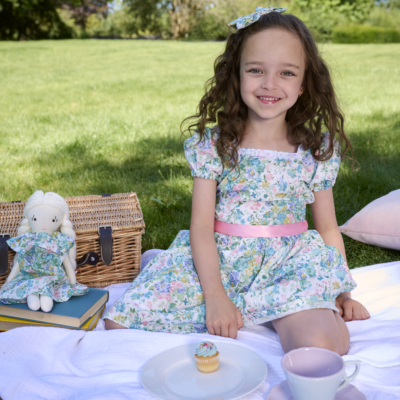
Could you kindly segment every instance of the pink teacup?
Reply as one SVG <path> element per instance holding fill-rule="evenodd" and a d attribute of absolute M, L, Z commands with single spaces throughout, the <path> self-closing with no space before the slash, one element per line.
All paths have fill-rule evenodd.
<path fill-rule="evenodd" d="M 282 358 L 282 367 L 286 376 L 288 384 L 292 393 L 294 400 L 334 400 L 337 391 L 342 389 L 358 375 L 360 367 L 360 361 L 344 361 L 341 356 L 329 350 L 311 347 L 313 348 L 301 348 L 290 351 Z M 356 368 L 352 375 L 347 376 L 345 370 L 347 364 L 355 364 Z"/>

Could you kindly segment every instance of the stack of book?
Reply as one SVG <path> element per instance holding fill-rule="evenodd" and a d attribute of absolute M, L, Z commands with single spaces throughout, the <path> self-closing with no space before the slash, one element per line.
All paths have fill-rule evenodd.
<path fill-rule="evenodd" d="M 36 311 L 30 310 L 26 303 L 12 304 L 0 304 L 0 331 L 6 331 L 14 328 L 32 326 L 55 327 L 90 331 L 95 327 L 101 315 L 105 308 L 105 305 L 108 300 L 109 295 L 107 290 L 89 288 L 89 292 L 83 296 L 73 296 L 68 301 L 60 303 L 55 302 L 51 311 L 47 313 L 40 310 Z"/>

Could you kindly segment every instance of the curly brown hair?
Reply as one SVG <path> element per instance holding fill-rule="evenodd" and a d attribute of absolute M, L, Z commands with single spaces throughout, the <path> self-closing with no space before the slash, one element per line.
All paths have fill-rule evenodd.
<path fill-rule="evenodd" d="M 302 43 L 305 55 L 306 67 L 302 87 L 304 91 L 293 106 L 287 111 L 286 120 L 290 127 L 288 134 L 291 143 L 301 145 L 306 150 L 310 149 L 315 160 L 325 161 L 332 157 L 334 150 L 334 139 L 338 141 L 342 148 L 342 155 L 350 148 L 354 160 L 353 150 L 349 140 L 344 131 L 344 118 L 340 110 L 333 87 L 329 70 L 326 64 L 321 57 L 315 42 L 309 30 L 301 20 L 292 15 L 273 12 L 261 17 L 258 21 L 243 29 L 239 30 L 228 37 L 225 50 L 216 60 L 214 64 L 214 76 L 206 82 L 205 87 L 206 92 L 199 104 L 197 113 L 187 118 L 182 122 L 181 127 L 188 120 L 196 120 L 185 130 L 191 133 L 194 129 L 198 131 L 200 136 L 200 141 L 203 140 L 207 125 L 216 123 L 219 131 L 219 136 L 216 141 L 217 151 L 224 165 L 229 164 L 234 168 L 238 166 L 238 148 L 245 134 L 248 110 L 240 95 L 240 59 L 244 45 L 249 37 L 265 29 L 276 28 L 284 29 L 298 36 Z M 322 153 L 321 144 L 325 128 L 329 133 L 329 145 Z"/>

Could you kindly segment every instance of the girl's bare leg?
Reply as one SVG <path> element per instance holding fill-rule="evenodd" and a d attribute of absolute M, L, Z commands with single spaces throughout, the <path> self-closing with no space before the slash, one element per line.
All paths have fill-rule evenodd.
<path fill-rule="evenodd" d="M 124 326 L 117 323 L 108 319 L 105 319 L 105 328 L 106 330 L 119 329 L 129 329 Z"/>
<path fill-rule="evenodd" d="M 304 347 L 316 347 L 328 349 L 342 355 L 346 354 L 348 350 L 350 342 L 350 336 L 346 324 L 340 315 L 332 310 L 328 309 L 313 309 L 300 312 L 272 321 L 272 323 L 279 336 L 282 347 L 285 353 L 293 349 Z"/>

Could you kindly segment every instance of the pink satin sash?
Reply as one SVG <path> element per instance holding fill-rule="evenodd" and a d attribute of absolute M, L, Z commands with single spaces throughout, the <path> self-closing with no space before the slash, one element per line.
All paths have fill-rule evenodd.
<path fill-rule="evenodd" d="M 215 220 L 214 231 L 220 233 L 232 236 L 247 237 L 276 237 L 289 236 L 305 232 L 308 228 L 308 224 L 306 220 L 301 222 L 291 224 L 273 225 L 245 225 L 228 223 L 217 220 Z"/>

